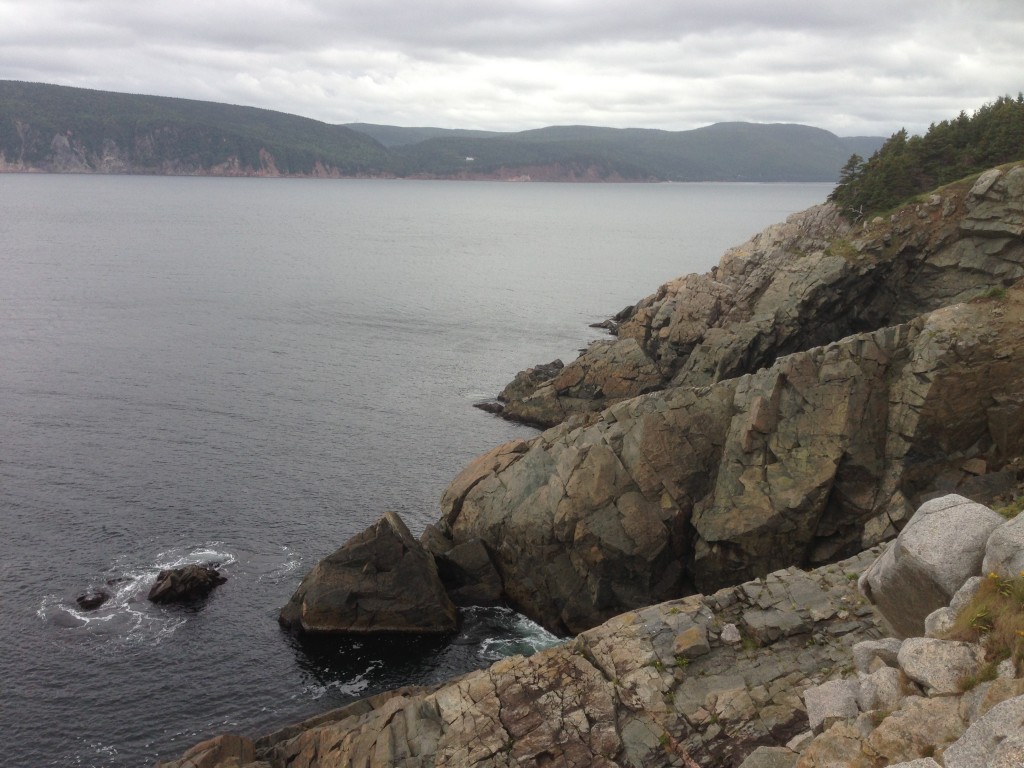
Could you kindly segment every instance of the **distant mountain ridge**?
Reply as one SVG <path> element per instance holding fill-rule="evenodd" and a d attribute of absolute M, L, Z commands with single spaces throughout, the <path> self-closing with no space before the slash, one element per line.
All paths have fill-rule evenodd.
<path fill-rule="evenodd" d="M 183 99 L 117 93 L 17 81 L 0 81 L 0 171 L 158 174 L 183 175 L 419 178 L 566 181 L 835 181 L 851 154 L 868 155 L 883 144 L 883 137 L 841 138 L 821 129 L 791 124 L 722 123 L 690 131 L 559 126 L 516 132 L 503 132 L 365 124 L 334 125 L 270 110 Z"/>

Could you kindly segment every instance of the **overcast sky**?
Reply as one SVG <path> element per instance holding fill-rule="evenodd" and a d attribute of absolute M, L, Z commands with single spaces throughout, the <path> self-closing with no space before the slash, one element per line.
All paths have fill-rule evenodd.
<path fill-rule="evenodd" d="M 841 135 L 888 135 L 902 127 L 919 134 L 930 124 L 1024 89 L 1024 0 L 173 0 L 0 0 L 0 78 L 226 102 L 274 109 L 334 123 L 355 122 L 513 130 L 565 123 L 683 130 L 722 121 L 797 122 L 825 128 Z"/>

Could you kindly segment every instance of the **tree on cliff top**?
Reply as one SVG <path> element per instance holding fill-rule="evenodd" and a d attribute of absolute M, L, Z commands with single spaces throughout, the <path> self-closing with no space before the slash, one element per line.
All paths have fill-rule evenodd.
<path fill-rule="evenodd" d="M 889 209 L 916 195 L 996 165 L 1024 159 L 1024 94 L 1018 94 L 1016 99 L 1006 96 L 982 107 L 971 116 L 963 112 L 956 118 L 931 125 L 925 135 L 909 137 L 904 128 L 894 134 L 866 162 L 857 155 L 851 156 L 841 171 L 840 180 L 828 199 L 837 204 L 847 218 L 855 220 Z"/>

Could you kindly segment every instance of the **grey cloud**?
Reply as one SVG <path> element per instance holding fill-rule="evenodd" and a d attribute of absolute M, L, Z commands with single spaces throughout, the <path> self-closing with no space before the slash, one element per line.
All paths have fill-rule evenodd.
<path fill-rule="evenodd" d="M 890 133 L 902 125 L 919 132 L 933 122 L 1021 88 L 1024 5 L 1017 0 L 907 0 L 894 7 L 888 0 L 863 0 L 857 3 L 744 0 L 665 2 L 557 0 L 435 0 L 413 3 L 390 0 L 236 0 L 139 3 L 135 0 L 33 0 L 0 0 L 0 71 L 5 77 L 250 104 L 337 122 L 361 120 L 510 130 L 563 122 L 683 129 L 725 119 L 808 123 L 845 133 Z"/>

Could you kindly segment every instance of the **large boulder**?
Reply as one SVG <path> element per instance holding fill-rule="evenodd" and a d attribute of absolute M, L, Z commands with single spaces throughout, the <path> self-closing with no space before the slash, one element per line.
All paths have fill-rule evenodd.
<path fill-rule="evenodd" d="M 703 388 L 676 387 L 620 402 L 581 426 L 566 422 L 529 441 L 519 440 L 499 447 L 471 463 L 444 492 L 440 528 L 456 545 L 479 538 L 492 556 L 510 602 L 555 632 L 576 633 L 620 612 L 697 589 L 707 592 L 796 563 L 812 565 L 841 557 L 897 535 L 921 497 L 947 485 L 968 459 L 982 457 L 993 470 L 1020 451 L 1019 436 L 1003 430 L 1024 379 L 1024 289 L 1012 288 L 1003 297 L 948 307 L 910 322 L 782 358 L 770 368 Z"/>
<path fill-rule="evenodd" d="M 920 507 L 889 549 L 862 575 L 861 584 L 864 594 L 877 605 L 897 633 L 905 637 L 924 634 L 926 617 L 935 610 L 947 606 L 954 595 L 967 580 L 981 571 L 986 545 L 992 532 L 1005 521 L 988 507 L 954 494 L 927 501 Z"/>
<path fill-rule="evenodd" d="M 149 600 L 156 603 L 177 603 L 192 602 L 204 598 L 215 588 L 227 580 L 215 567 L 202 565 L 189 565 L 182 567 L 160 571 L 148 595 Z"/>
<path fill-rule="evenodd" d="M 986 544 L 982 569 L 983 574 L 995 572 L 1005 577 L 1014 577 L 1024 571 L 1024 513 L 1017 516 L 994 529 Z"/>
<path fill-rule="evenodd" d="M 457 611 L 440 581 L 434 559 L 412 535 L 396 512 L 388 512 L 375 523 L 319 563 L 303 580 L 289 602 L 280 612 L 279 621 L 283 626 L 304 632 L 361 634 L 379 632 L 415 634 L 448 634 L 457 629 Z"/>

